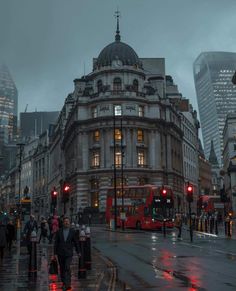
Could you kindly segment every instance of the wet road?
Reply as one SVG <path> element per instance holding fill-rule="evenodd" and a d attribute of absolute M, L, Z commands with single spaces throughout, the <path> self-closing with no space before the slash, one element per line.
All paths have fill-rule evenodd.
<path fill-rule="evenodd" d="M 95 240 L 94 245 L 101 251 L 103 255 L 108 256 L 118 266 L 118 275 L 119 279 L 127 283 L 126 289 L 137 290 L 204 290 L 221 291 L 236 290 L 236 240 L 228 239 L 205 235 L 194 234 L 194 241 L 190 244 L 189 233 L 184 231 L 182 240 L 177 240 L 175 232 L 169 231 L 165 239 L 161 233 L 149 232 L 124 233 L 105 231 L 101 228 L 95 228 L 94 231 Z"/>

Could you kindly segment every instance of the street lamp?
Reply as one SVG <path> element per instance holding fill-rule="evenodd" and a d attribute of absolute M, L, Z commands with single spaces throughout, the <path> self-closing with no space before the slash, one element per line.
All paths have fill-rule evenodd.
<path fill-rule="evenodd" d="M 115 107 L 114 105 L 113 112 L 113 134 L 114 152 L 114 157 L 113 155 L 114 163 L 114 174 L 113 172 L 114 178 L 113 176 L 114 184 L 114 228 L 116 231 L 117 227 L 117 182 L 116 177 L 117 179 L 116 166 L 116 121 L 115 114 L 116 116 Z"/>
<path fill-rule="evenodd" d="M 15 144 L 19 147 L 19 165 L 18 169 L 19 175 L 19 185 L 18 198 L 19 202 L 18 209 L 18 215 L 17 230 L 18 228 L 17 235 L 17 239 L 19 243 L 20 241 L 20 227 L 21 211 L 21 178 L 22 162 L 22 158 L 23 148 L 25 144 L 23 143 L 17 143 L 19 144 Z"/>
<path fill-rule="evenodd" d="M 19 144 L 15 144 L 19 147 L 19 164 L 18 168 L 19 176 L 19 189 L 18 196 L 19 194 L 18 199 L 19 197 L 18 201 L 20 206 L 21 199 L 20 201 L 21 193 L 21 176 L 22 164 L 22 160 L 23 148 L 25 144 L 23 143 L 17 143 Z"/>
<path fill-rule="evenodd" d="M 124 180 L 123 169 L 123 132 L 122 115 L 121 117 L 120 129 L 121 133 L 121 186 L 122 202 L 122 212 L 121 217 L 122 227 L 123 232 L 124 230 L 125 217 L 124 208 L 124 185 L 123 178 Z"/>

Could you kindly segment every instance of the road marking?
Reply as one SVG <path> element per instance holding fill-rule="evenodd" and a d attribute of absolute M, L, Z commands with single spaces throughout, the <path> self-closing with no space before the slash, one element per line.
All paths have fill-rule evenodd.
<path fill-rule="evenodd" d="M 181 244 L 194 247 L 203 249 L 208 251 L 212 251 L 222 254 L 236 256 L 236 253 L 221 251 L 223 250 L 213 249 L 207 249 L 202 246 L 197 245 L 185 242 L 180 242 L 180 244 Z"/>

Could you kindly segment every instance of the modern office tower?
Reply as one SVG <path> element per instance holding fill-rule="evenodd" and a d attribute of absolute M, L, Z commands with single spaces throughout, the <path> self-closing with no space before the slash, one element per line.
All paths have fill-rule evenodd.
<path fill-rule="evenodd" d="M 10 145 L 14 142 L 17 134 L 17 113 L 18 97 L 18 93 L 16 87 L 12 78 L 6 66 L 0 64 L 0 176 L 4 174 L 9 169 L 10 165 L 9 160 L 12 155 L 12 151 L 11 150 L 15 151 L 14 146 Z"/>
<path fill-rule="evenodd" d="M 198 56 L 193 65 L 194 77 L 196 91 L 198 103 L 204 146 L 204 150 L 207 159 L 209 157 L 211 146 L 211 140 L 213 140 L 214 147 L 219 165 L 222 165 L 223 137 L 222 138 L 226 115 L 230 112 L 235 112 L 236 108 L 236 88 L 232 83 L 232 78 L 234 74 L 236 66 L 236 53 L 226 52 L 203 52 Z"/>
<path fill-rule="evenodd" d="M 4 65 L 0 65 L 0 144 L 7 144 L 15 138 L 17 131 L 17 115 L 18 97 L 18 93 L 16 87 L 7 67 Z"/>

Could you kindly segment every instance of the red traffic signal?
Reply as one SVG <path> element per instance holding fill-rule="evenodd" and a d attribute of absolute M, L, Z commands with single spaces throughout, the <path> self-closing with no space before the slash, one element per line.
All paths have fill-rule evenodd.
<path fill-rule="evenodd" d="M 168 191 L 164 188 L 161 190 L 161 194 L 164 196 L 166 196 L 167 192 Z"/>
<path fill-rule="evenodd" d="M 188 186 L 187 188 L 187 192 L 190 193 L 194 192 L 193 191 L 193 187 L 192 186 Z"/>
<path fill-rule="evenodd" d="M 188 183 L 187 188 L 187 197 L 186 198 L 188 202 L 193 202 L 193 186 Z"/>
<path fill-rule="evenodd" d="M 51 192 L 51 196 L 53 197 L 57 197 L 58 191 L 57 193 L 55 186 L 54 188 Z"/>
<path fill-rule="evenodd" d="M 70 189 L 70 185 L 69 184 L 65 182 L 63 186 L 63 199 L 64 203 L 69 201 Z"/>
<path fill-rule="evenodd" d="M 70 188 L 70 186 L 68 185 L 64 185 L 64 190 L 63 188 L 64 192 L 69 192 Z"/>

